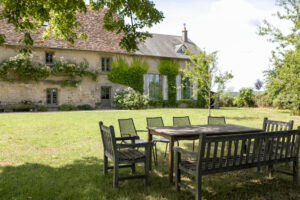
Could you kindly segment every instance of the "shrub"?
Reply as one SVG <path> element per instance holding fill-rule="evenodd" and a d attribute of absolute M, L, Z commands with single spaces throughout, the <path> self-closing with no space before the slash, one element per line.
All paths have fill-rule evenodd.
<path fill-rule="evenodd" d="M 35 109 L 36 112 L 47 112 L 48 110 L 49 109 L 45 106 L 37 106 Z"/>
<path fill-rule="evenodd" d="M 67 104 L 64 104 L 60 106 L 59 109 L 61 111 L 67 111 L 78 110 L 76 106 Z"/>
<path fill-rule="evenodd" d="M 93 110 L 93 107 L 91 105 L 87 104 L 82 104 L 84 105 L 78 105 L 77 108 L 79 110 Z"/>
<path fill-rule="evenodd" d="M 239 91 L 239 95 L 234 98 L 233 104 L 239 107 L 243 107 L 244 106 L 248 107 L 250 106 L 254 106 L 254 94 L 253 89 L 249 88 L 243 88 Z"/>
<path fill-rule="evenodd" d="M 259 92 L 255 94 L 254 98 L 254 102 L 255 106 L 259 107 L 263 107 L 270 106 L 272 105 L 272 101 L 269 101 L 267 94 L 263 92 Z"/>
<path fill-rule="evenodd" d="M 131 109 L 129 110 L 136 109 L 140 109 L 145 107 L 149 103 L 149 99 L 147 96 L 143 95 L 142 95 L 138 92 L 134 91 L 132 88 L 128 88 L 128 89 L 120 91 L 118 91 L 114 97 L 114 102 L 116 106 L 116 108 L 121 109 Z"/>
<path fill-rule="evenodd" d="M 220 94 L 220 106 L 223 107 L 232 107 L 233 105 L 234 97 L 232 95 L 230 90 L 226 91 Z"/>

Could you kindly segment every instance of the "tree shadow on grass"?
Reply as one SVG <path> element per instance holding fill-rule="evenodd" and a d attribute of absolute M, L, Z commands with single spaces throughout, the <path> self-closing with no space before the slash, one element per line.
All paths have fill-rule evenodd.
<path fill-rule="evenodd" d="M 167 159 L 161 159 L 158 166 L 154 166 L 153 170 L 150 174 L 150 178 L 151 186 L 145 187 L 142 179 L 124 181 L 120 182 L 119 189 L 112 189 L 112 172 L 109 170 L 109 175 L 105 176 L 102 174 L 103 166 L 103 161 L 95 157 L 91 157 L 80 160 L 74 161 L 74 163 L 60 167 L 55 167 L 34 163 L 29 163 L 18 166 L 11 166 L 1 167 L 0 180 L 0 193 L 1 199 L 9 200 L 14 199 L 33 199 L 52 200 L 69 199 L 73 200 L 82 199 L 96 200 L 101 199 L 166 199 L 174 200 L 189 199 L 195 199 L 191 193 L 184 190 L 180 192 L 176 192 L 173 184 L 169 186 L 167 177 L 168 167 Z M 290 177 L 286 178 L 282 178 L 268 179 L 261 175 L 248 170 L 236 171 L 236 172 L 205 176 L 203 179 L 203 199 L 226 199 L 230 200 L 237 199 L 300 199 L 300 187 L 293 185 Z M 130 173 L 130 169 L 120 169 L 120 175 L 125 176 Z M 193 186 L 194 181 L 192 177 L 184 177 L 183 179 Z M 140 166 L 137 169 L 137 173 L 142 173 L 144 167 Z"/>
<path fill-rule="evenodd" d="M 139 179 L 124 181 L 120 181 L 118 189 L 113 189 L 112 185 L 113 181 L 112 172 L 111 170 L 107 176 L 103 176 L 103 162 L 97 158 L 93 157 L 78 160 L 71 164 L 60 167 L 55 167 L 34 163 L 28 163 L 18 166 L 11 166 L 1 167 L 0 180 L 0 193 L 1 199 L 9 200 L 14 199 L 39 199 L 48 200 L 73 199 L 71 200 L 84 199 L 94 200 L 103 199 L 184 199 L 192 197 L 192 195 L 186 192 L 182 193 L 176 192 L 174 186 L 168 184 L 167 178 L 160 176 L 153 172 L 150 173 L 150 187 L 145 187 L 143 179 Z M 126 176 L 130 175 L 130 169 L 120 169 L 120 176 Z M 137 173 L 143 173 L 143 165 L 137 167 Z"/>
<path fill-rule="evenodd" d="M 252 116 L 254 117 L 246 116 L 239 116 L 241 117 L 237 116 L 233 116 L 235 117 L 226 117 L 226 121 L 229 120 L 244 121 L 257 119 L 257 117 Z"/>

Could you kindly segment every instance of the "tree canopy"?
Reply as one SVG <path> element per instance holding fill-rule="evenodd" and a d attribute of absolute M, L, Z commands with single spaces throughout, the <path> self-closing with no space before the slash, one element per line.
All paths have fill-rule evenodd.
<path fill-rule="evenodd" d="M 225 89 L 225 85 L 229 80 L 233 78 L 232 74 L 228 72 L 222 72 L 218 69 L 217 62 L 217 52 L 208 53 L 204 50 L 198 50 L 194 52 L 186 50 L 186 54 L 190 55 L 190 62 L 186 62 L 185 68 L 181 70 L 183 73 L 183 79 L 188 78 L 194 85 L 198 85 L 193 94 L 199 93 L 205 90 L 205 97 L 208 104 L 208 111 L 209 117 L 211 114 L 211 110 L 210 112 L 211 104 L 211 99 L 214 95 L 216 97 L 219 93 Z M 212 96 L 212 89 L 216 86 L 218 91 Z"/>
<path fill-rule="evenodd" d="M 84 0 L 14 0 L 0 0 L 0 19 L 7 19 L 7 22 L 15 27 L 16 32 L 24 33 L 24 36 L 20 43 L 25 45 L 23 51 L 27 52 L 34 43 L 33 39 L 31 37 L 31 33 L 37 29 L 47 21 L 49 25 L 43 35 L 43 39 L 47 39 L 51 34 L 57 38 L 65 40 L 72 44 L 77 38 L 85 39 L 86 35 L 84 32 L 76 33 L 81 24 L 76 20 L 76 13 L 81 12 L 86 12 L 88 8 Z M 157 10 L 154 3 L 149 0 L 90 0 L 90 8 L 96 11 L 103 8 L 107 9 L 104 18 L 104 23 L 103 28 L 107 31 L 115 31 L 118 33 L 124 33 L 123 37 L 120 42 L 120 47 L 127 50 L 129 52 L 137 50 L 138 42 L 144 41 L 146 38 L 152 36 L 147 32 L 140 32 L 141 29 L 145 27 L 151 27 L 163 20 L 163 13 Z M 0 45 L 5 43 L 5 35 L 0 34 Z"/>
<path fill-rule="evenodd" d="M 266 82 L 266 86 L 265 86 L 267 95 L 274 106 L 284 108 L 288 108 L 293 111 L 294 114 L 300 114 L 300 0 L 279 0 L 278 3 L 283 8 L 282 12 L 277 12 L 276 16 L 281 20 L 283 20 L 291 24 L 290 32 L 285 35 L 279 27 L 275 27 L 265 20 L 263 26 L 259 27 L 259 34 L 268 37 L 269 42 L 277 43 L 278 45 L 272 53 L 271 63 L 272 67 L 265 72 Z"/>

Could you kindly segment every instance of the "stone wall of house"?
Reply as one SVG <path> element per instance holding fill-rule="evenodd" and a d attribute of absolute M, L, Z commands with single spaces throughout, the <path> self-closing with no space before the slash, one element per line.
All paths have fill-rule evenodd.
<path fill-rule="evenodd" d="M 97 102 L 101 102 L 101 87 L 106 86 L 111 87 L 112 91 L 111 90 L 112 95 L 115 93 L 116 89 L 122 89 L 127 87 L 119 84 L 112 83 L 107 80 L 106 74 L 101 74 L 96 82 L 88 78 L 84 78 L 81 84 L 77 88 L 71 87 L 62 87 L 57 84 L 53 84 L 53 81 L 63 80 L 63 77 L 50 77 L 46 80 L 41 81 L 38 83 L 34 82 L 28 83 L 19 83 L 17 82 L 11 83 L 0 80 L 0 104 L 12 104 L 27 100 L 44 105 L 46 105 L 46 90 L 49 88 L 57 88 L 58 92 L 58 105 L 67 104 L 77 105 L 88 104 L 95 106 Z M 89 62 L 89 67 L 101 71 L 101 57 L 111 57 L 113 60 L 120 56 L 130 62 L 132 61 L 132 56 L 120 54 L 114 54 L 90 51 L 69 50 L 36 48 L 33 51 L 33 60 L 37 62 L 44 63 L 45 61 L 45 52 L 53 52 L 55 60 L 63 59 L 66 61 L 70 60 L 78 63 L 85 60 Z M 148 73 L 159 74 L 157 67 L 161 59 L 159 58 L 143 56 L 142 58 L 148 63 L 149 67 Z M 17 49 L 12 47 L 0 47 L 0 61 L 7 58 L 17 55 Z M 185 62 L 181 60 L 178 60 L 182 68 L 184 66 Z"/>

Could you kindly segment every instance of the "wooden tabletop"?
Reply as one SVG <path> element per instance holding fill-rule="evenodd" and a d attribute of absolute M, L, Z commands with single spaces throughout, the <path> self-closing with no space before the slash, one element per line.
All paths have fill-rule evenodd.
<path fill-rule="evenodd" d="M 203 133 L 211 135 L 220 135 L 231 134 L 246 133 L 259 132 L 264 130 L 260 129 L 248 127 L 238 125 L 230 124 L 222 124 L 220 125 L 200 125 L 184 126 L 180 126 L 174 127 L 176 126 L 155 127 L 148 127 L 147 126 L 148 130 L 167 135 L 172 136 L 178 136 L 197 135 Z"/>

